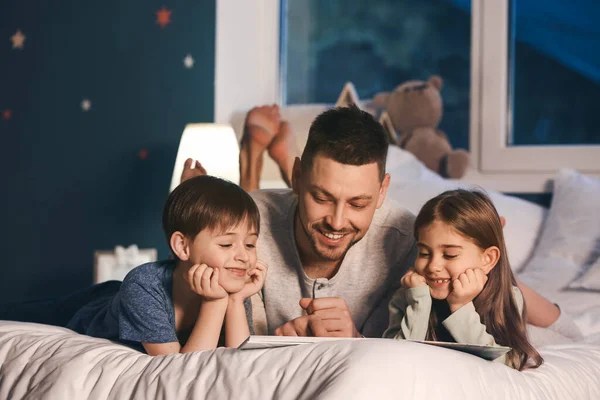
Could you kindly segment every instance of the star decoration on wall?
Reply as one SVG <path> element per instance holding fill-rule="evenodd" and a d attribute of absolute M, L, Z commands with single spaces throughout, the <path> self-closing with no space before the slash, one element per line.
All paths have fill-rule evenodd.
<path fill-rule="evenodd" d="M 2 118 L 5 120 L 10 120 L 12 116 L 12 110 L 8 109 L 6 109 L 2 111 Z"/>
<path fill-rule="evenodd" d="M 85 112 L 89 111 L 91 108 L 91 102 L 88 98 L 82 100 L 81 105 L 82 110 Z"/>
<path fill-rule="evenodd" d="M 148 157 L 148 150 L 144 148 L 141 148 L 138 153 L 138 157 L 142 160 L 146 160 Z"/>
<path fill-rule="evenodd" d="M 171 24 L 171 15 L 172 11 L 163 6 L 160 10 L 156 12 L 157 17 L 156 22 L 163 30 L 170 22 Z"/>
<path fill-rule="evenodd" d="M 183 61 L 185 68 L 189 69 L 193 68 L 195 61 L 191 55 L 192 54 L 187 54 Z"/>
<path fill-rule="evenodd" d="M 24 47 L 24 41 L 26 40 L 26 36 L 19 30 L 17 30 L 15 34 L 10 37 L 10 39 L 12 42 L 12 48 L 15 49 L 23 49 Z"/>

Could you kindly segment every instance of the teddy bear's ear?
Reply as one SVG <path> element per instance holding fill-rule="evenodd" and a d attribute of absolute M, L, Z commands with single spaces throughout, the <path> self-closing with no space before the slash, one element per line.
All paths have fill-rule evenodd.
<path fill-rule="evenodd" d="M 437 75 L 432 75 L 428 80 L 428 82 L 439 90 L 441 90 L 443 85 L 443 81 L 441 77 Z"/>
<path fill-rule="evenodd" d="M 389 92 L 383 92 L 376 95 L 375 95 L 372 101 L 372 103 L 376 105 L 376 106 L 385 107 L 387 104 L 390 94 Z"/>

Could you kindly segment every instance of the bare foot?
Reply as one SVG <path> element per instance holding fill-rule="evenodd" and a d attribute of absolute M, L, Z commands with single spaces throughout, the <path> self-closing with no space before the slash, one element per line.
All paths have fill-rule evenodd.
<path fill-rule="evenodd" d="M 247 191 L 250 192 L 259 188 L 260 177 L 262 170 L 264 152 L 271 143 L 274 137 L 278 132 L 280 120 L 279 109 L 277 105 L 256 107 L 248 111 L 244 127 L 244 132 L 241 140 L 240 153 L 240 186 Z"/>
<path fill-rule="evenodd" d="M 268 155 L 276 162 L 280 169 L 281 175 L 286 184 L 291 187 L 291 180 L 294 161 L 300 154 L 296 146 L 296 142 L 291 127 L 287 121 L 281 121 L 279 127 L 278 133 L 276 134 L 268 148 Z"/>
<path fill-rule="evenodd" d="M 194 159 L 188 158 L 185 162 L 181 177 L 180 182 L 183 182 L 193 177 L 207 175 L 207 172 L 198 160 L 194 164 Z"/>
<path fill-rule="evenodd" d="M 245 137 L 257 146 L 266 149 L 277 132 L 279 128 L 280 117 L 279 108 L 276 104 L 269 106 L 254 107 L 248 112 L 245 123 L 243 142 Z M 247 129 L 249 128 L 259 128 L 257 129 Z"/>

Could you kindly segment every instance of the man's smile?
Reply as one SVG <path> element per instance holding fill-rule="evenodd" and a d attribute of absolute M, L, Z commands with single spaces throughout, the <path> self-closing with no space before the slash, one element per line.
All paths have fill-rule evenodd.
<path fill-rule="evenodd" d="M 319 228 L 315 228 L 315 231 L 319 233 L 321 238 L 324 243 L 331 245 L 335 245 L 343 241 L 345 237 L 352 233 L 352 232 L 348 230 L 342 231 L 334 231 L 326 230 Z"/>

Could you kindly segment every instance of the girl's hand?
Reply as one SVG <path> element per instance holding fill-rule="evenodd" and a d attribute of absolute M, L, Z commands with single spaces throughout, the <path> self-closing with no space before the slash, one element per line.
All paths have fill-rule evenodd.
<path fill-rule="evenodd" d="M 464 305 L 472 301 L 483 289 L 488 278 L 482 270 L 478 268 L 474 269 L 468 269 L 452 282 L 453 287 L 452 292 L 448 295 L 447 299 L 451 312 L 453 313 Z"/>
<path fill-rule="evenodd" d="M 264 284 L 268 268 L 266 264 L 262 261 L 258 260 L 255 267 L 249 271 L 250 282 L 249 280 L 240 291 L 236 293 L 232 293 L 230 296 L 234 298 L 238 298 L 243 300 L 259 292 L 262 288 Z"/>
<path fill-rule="evenodd" d="M 406 288 L 414 288 L 414 287 L 427 285 L 426 279 L 415 271 L 413 267 L 401 278 L 401 285 Z"/>
<path fill-rule="evenodd" d="M 205 300 L 210 301 L 226 298 L 228 294 L 225 290 L 219 283 L 219 269 L 209 267 L 205 264 L 196 264 L 191 267 L 187 275 L 187 280 L 192 290 L 193 291 L 204 298 Z"/>

